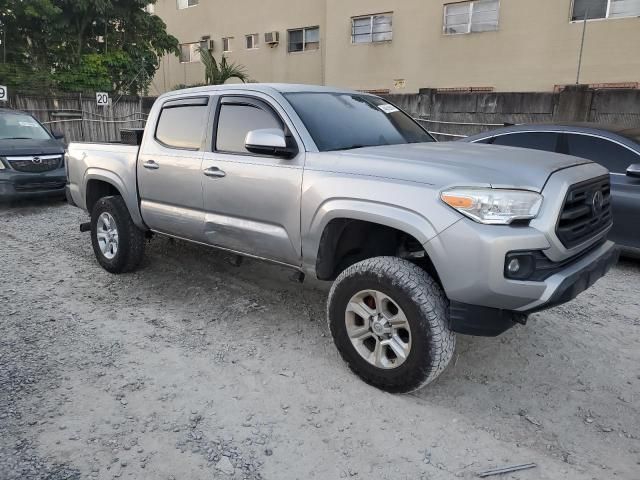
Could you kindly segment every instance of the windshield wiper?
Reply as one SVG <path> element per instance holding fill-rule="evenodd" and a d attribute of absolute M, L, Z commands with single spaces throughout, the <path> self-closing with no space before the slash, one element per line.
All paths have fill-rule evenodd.
<path fill-rule="evenodd" d="M 327 150 L 328 151 L 337 151 L 350 150 L 354 149 L 370 147 L 376 145 L 366 145 L 357 144 L 349 146 L 345 147 L 341 147 Z"/>
<path fill-rule="evenodd" d="M 2 138 L 2 140 L 6 140 L 19 139 L 32 139 L 32 137 L 4 137 L 6 138 Z"/>

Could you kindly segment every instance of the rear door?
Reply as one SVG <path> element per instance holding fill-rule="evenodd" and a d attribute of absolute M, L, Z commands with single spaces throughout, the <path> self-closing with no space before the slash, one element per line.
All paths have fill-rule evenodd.
<path fill-rule="evenodd" d="M 295 266 L 301 265 L 300 204 L 302 179 L 305 155 L 303 146 L 281 106 L 265 95 L 253 91 L 250 95 L 223 95 L 219 102 L 214 120 L 212 150 L 205 153 L 202 167 L 205 217 L 204 235 L 207 243 L 235 251 Z M 275 128 L 286 131 L 298 145 L 298 154 L 290 159 L 274 156 L 252 154 L 245 149 L 245 137 L 250 130 Z"/>
<path fill-rule="evenodd" d="M 563 153 L 588 159 L 598 163 L 609 169 L 611 182 L 612 206 L 614 221 L 610 237 L 615 242 L 628 247 L 640 248 L 640 233 L 638 227 L 638 222 L 640 218 L 640 179 L 627 176 L 626 171 L 631 164 L 640 163 L 640 153 L 610 139 L 586 134 L 572 133 L 567 133 L 564 140 L 565 148 Z"/>
<path fill-rule="evenodd" d="M 141 213 L 144 221 L 148 227 L 155 231 L 191 240 L 202 241 L 204 220 L 201 170 L 208 118 L 210 96 L 170 99 L 163 104 L 151 139 L 146 139 L 140 152 L 137 166 Z"/>

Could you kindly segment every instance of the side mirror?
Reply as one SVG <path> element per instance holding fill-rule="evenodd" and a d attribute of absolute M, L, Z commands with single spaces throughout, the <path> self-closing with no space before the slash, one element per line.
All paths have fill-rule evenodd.
<path fill-rule="evenodd" d="M 64 133 L 56 131 L 51 131 L 51 133 L 54 139 L 59 140 L 63 140 L 65 137 Z"/>
<path fill-rule="evenodd" d="M 288 142 L 284 132 L 279 129 L 256 129 L 248 132 L 245 139 L 245 147 L 249 152 L 264 155 L 272 155 L 287 158 L 293 158 L 297 153 L 297 148 Z"/>
<path fill-rule="evenodd" d="M 626 174 L 627 176 L 636 178 L 640 178 L 640 164 L 633 164 L 628 167 Z"/>

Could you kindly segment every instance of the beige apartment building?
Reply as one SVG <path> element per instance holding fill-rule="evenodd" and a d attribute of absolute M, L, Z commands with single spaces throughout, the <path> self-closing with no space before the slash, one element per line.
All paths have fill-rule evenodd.
<path fill-rule="evenodd" d="M 204 70 L 195 47 L 201 45 L 210 48 L 218 60 L 223 54 L 231 61 L 244 65 L 252 81 L 324 84 L 361 90 L 396 93 L 415 93 L 421 88 L 490 90 L 497 91 L 551 91 L 558 86 L 576 83 L 583 31 L 585 31 L 580 84 L 637 88 L 640 82 L 640 0 L 480 0 L 456 2 L 437 0 L 158 0 L 152 11 L 166 22 L 169 32 L 178 38 L 181 45 L 181 56 L 164 56 L 152 86 L 153 93 L 161 93 L 181 84 L 203 83 Z"/>

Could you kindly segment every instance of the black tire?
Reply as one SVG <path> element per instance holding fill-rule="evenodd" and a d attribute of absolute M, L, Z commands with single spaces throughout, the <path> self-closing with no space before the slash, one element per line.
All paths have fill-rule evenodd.
<path fill-rule="evenodd" d="M 99 264 L 107 271 L 116 274 L 133 271 L 140 263 L 144 255 L 145 234 L 133 222 L 126 205 L 121 196 L 110 196 L 99 199 L 96 203 L 91 213 L 91 237 L 93 249 Z M 98 217 L 104 212 L 108 212 L 114 218 L 118 231 L 118 248 L 114 257 L 110 259 L 103 254 L 98 243 L 97 232 Z"/>
<path fill-rule="evenodd" d="M 435 380 L 451 361 L 455 348 L 455 335 L 448 327 L 448 301 L 440 285 L 422 268 L 406 260 L 395 257 L 376 257 L 356 263 L 341 273 L 334 283 L 329 294 L 327 310 L 329 326 L 335 343 L 342 357 L 352 371 L 369 384 L 392 393 L 407 393 L 418 389 Z M 350 299 L 359 292 L 368 289 L 379 291 L 393 299 L 404 313 L 411 329 L 411 349 L 404 362 L 395 368 L 387 369 L 377 367 L 363 358 L 353 345 L 348 335 L 345 320 L 345 312 Z"/>

